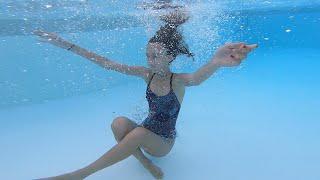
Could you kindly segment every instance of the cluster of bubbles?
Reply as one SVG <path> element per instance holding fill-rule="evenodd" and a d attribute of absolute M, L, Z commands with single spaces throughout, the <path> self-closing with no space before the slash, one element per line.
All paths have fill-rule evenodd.
<path fill-rule="evenodd" d="M 117 0 L 107 1 L 73 0 L 66 1 L 56 0 L 46 0 L 16 1 L 12 0 L 5 3 L 5 9 L 2 15 L 22 19 L 24 23 L 15 23 L 23 26 L 15 26 L 14 21 L 10 21 L 8 28 L 12 22 L 13 33 L 16 29 L 17 35 L 26 34 L 30 34 L 31 30 L 38 29 L 42 29 L 59 33 L 67 33 L 67 39 L 74 42 L 82 38 L 82 32 L 91 32 L 91 38 L 95 40 L 96 46 L 92 50 L 97 53 L 106 55 L 107 57 L 125 54 L 128 45 L 122 42 L 123 37 L 115 34 L 127 33 L 133 36 L 143 29 L 145 34 L 148 38 L 152 37 L 162 24 L 158 17 L 182 6 L 190 11 L 190 20 L 182 26 L 183 34 L 191 52 L 195 54 L 195 62 L 185 57 L 180 57 L 173 63 L 173 67 L 181 72 L 188 70 L 193 71 L 210 60 L 213 55 L 215 50 L 224 43 L 233 41 L 232 35 L 235 31 L 222 27 L 230 21 L 234 22 L 237 30 L 245 29 L 248 26 L 240 20 L 233 21 L 239 15 L 225 13 L 227 9 L 224 3 L 211 1 L 203 1 L 199 0 L 195 1 L 148 0 L 140 1 L 123 1 Z M 63 72 L 70 72 L 70 77 L 76 77 L 72 74 L 81 74 L 80 79 L 65 79 L 58 82 L 49 77 L 43 77 L 44 85 L 40 90 L 44 91 L 51 88 L 62 88 L 63 94 L 70 94 L 70 90 L 81 93 L 86 89 L 81 86 L 77 85 L 81 80 L 82 85 L 87 85 L 95 89 L 103 89 L 108 88 L 112 78 L 97 76 L 96 66 L 89 66 L 85 63 L 74 64 L 66 63 L 62 52 L 46 46 L 44 50 L 51 54 L 54 50 L 62 57 L 53 59 L 49 57 L 45 58 L 42 62 L 55 67 Z M 131 61 L 122 63 L 141 65 L 144 64 L 136 58 L 145 56 L 146 40 L 145 45 L 141 45 L 138 56 L 127 58 Z M 108 50 L 102 47 L 107 43 L 116 46 L 118 50 Z M 115 31 L 114 35 L 101 35 L 107 31 Z M 98 87 L 99 82 L 106 82 L 105 85 Z M 28 69 L 24 69 L 23 73 L 30 73 Z M 84 69 L 87 72 L 79 72 Z"/>
<path fill-rule="evenodd" d="M 132 118 L 136 123 L 141 124 L 146 117 L 147 117 L 149 112 L 148 111 L 148 104 L 145 98 L 145 96 L 141 96 L 137 101 L 137 102 L 131 105 L 130 106 L 130 112 L 128 112 L 127 116 Z"/>

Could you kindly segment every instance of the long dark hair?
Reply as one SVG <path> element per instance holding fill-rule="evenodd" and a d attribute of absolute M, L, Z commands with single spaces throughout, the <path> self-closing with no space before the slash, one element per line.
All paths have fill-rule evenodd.
<path fill-rule="evenodd" d="M 162 19 L 166 24 L 160 28 L 161 29 L 156 32 L 156 35 L 152 37 L 149 41 L 149 43 L 162 43 L 167 50 L 167 54 L 173 56 L 173 60 L 170 63 L 179 55 L 181 54 L 185 54 L 189 57 L 192 57 L 194 61 L 194 55 L 193 53 L 189 51 L 188 46 L 183 39 L 183 37 L 181 31 L 179 31 L 178 27 L 182 24 L 188 20 L 188 18 L 182 21 L 175 21 L 171 19 Z"/>

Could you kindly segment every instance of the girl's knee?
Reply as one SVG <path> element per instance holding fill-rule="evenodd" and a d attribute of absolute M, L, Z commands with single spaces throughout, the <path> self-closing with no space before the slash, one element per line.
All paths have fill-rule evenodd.
<path fill-rule="evenodd" d="M 112 123 L 111 126 L 112 129 L 121 129 L 126 128 L 126 127 L 128 123 L 128 118 L 121 116 L 116 118 L 115 118 Z"/>

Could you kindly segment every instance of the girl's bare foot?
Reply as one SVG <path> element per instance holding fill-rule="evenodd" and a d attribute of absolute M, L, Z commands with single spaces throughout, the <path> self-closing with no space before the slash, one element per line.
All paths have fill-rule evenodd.
<path fill-rule="evenodd" d="M 160 167 L 159 169 L 158 165 L 157 167 L 151 160 L 149 161 L 148 162 L 143 164 L 146 169 L 157 179 L 162 179 L 164 174 L 161 169 Z"/>

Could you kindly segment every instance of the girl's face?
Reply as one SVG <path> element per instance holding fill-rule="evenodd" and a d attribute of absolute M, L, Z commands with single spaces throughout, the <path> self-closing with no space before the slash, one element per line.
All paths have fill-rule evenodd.
<path fill-rule="evenodd" d="M 147 51 L 146 53 L 147 57 L 147 61 L 149 66 L 153 72 L 156 72 L 162 69 L 168 68 L 170 63 L 173 59 L 173 57 L 172 55 L 168 55 L 167 50 L 162 43 L 148 43 L 147 47 Z"/>

